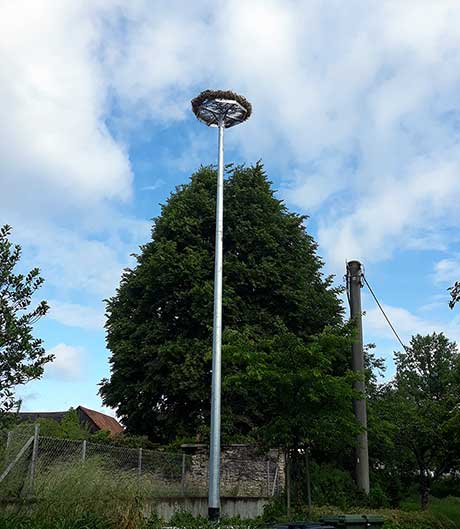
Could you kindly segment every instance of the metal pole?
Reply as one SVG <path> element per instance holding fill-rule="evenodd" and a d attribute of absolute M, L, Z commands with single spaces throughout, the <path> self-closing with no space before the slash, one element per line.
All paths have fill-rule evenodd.
<path fill-rule="evenodd" d="M 184 497 L 185 495 L 185 488 L 186 468 L 186 456 L 184 452 L 182 455 L 182 464 L 181 483 L 181 492 Z"/>
<path fill-rule="evenodd" d="M 12 432 L 10 431 L 8 431 L 7 436 L 6 446 L 6 450 L 8 450 L 10 446 L 11 442 Z"/>
<path fill-rule="evenodd" d="M 38 455 L 39 435 L 39 423 L 35 423 L 34 438 L 32 450 L 31 466 L 30 475 L 30 479 L 29 488 L 30 494 L 33 494 L 37 459 Z"/>
<path fill-rule="evenodd" d="M 351 318 L 355 321 L 357 329 L 357 337 L 352 346 L 352 367 L 354 372 L 360 375 L 359 379 L 354 383 L 354 387 L 364 398 L 354 400 L 353 404 L 355 416 L 363 431 L 358 434 L 356 453 L 356 479 L 358 487 L 366 494 L 369 494 L 370 487 L 369 474 L 368 440 L 367 431 L 367 415 L 365 395 L 363 339 L 362 322 L 361 294 L 362 282 L 362 269 L 360 261 L 352 261 L 347 264 L 347 283 L 349 295 Z"/>
<path fill-rule="evenodd" d="M 213 347 L 212 366 L 211 426 L 210 441 L 209 476 L 208 507 L 208 516 L 210 520 L 218 520 L 220 516 L 220 493 L 219 489 L 220 475 L 220 446 L 221 424 L 221 349 L 222 327 L 222 282 L 223 260 L 223 191 L 224 169 L 224 124 L 221 120 L 218 127 L 218 167 L 216 213 L 215 254 L 214 287 Z"/>
<path fill-rule="evenodd" d="M 286 478 L 285 476 L 286 484 L 286 497 L 287 511 L 287 515 L 290 516 L 291 514 L 291 459 L 289 449 L 286 453 Z"/>
<path fill-rule="evenodd" d="M 82 445 L 82 462 L 85 462 L 86 458 L 87 445 L 87 441 L 85 440 L 83 440 Z"/>
<path fill-rule="evenodd" d="M 311 517 L 312 508 L 311 491 L 311 487 L 310 464 L 310 450 L 308 446 L 305 450 L 306 475 L 307 498 L 308 512 L 309 520 Z"/>

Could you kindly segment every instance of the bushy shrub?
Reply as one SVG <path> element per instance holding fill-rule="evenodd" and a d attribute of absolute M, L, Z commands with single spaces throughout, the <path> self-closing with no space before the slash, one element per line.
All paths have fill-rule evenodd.
<path fill-rule="evenodd" d="M 365 501 L 371 508 L 386 508 L 390 507 L 390 501 L 386 493 L 379 484 L 375 484 L 377 485 L 372 486 L 368 497 Z"/>
<path fill-rule="evenodd" d="M 431 495 L 438 498 L 444 498 L 450 496 L 460 497 L 460 476 L 449 476 L 442 479 L 435 483 L 431 488 Z"/>
<path fill-rule="evenodd" d="M 313 502 L 317 505 L 322 505 L 327 504 L 332 505 L 336 505 L 343 508 L 353 505 L 359 505 L 366 501 L 366 498 L 358 488 L 355 483 L 350 473 L 333 465 L 312 463 L 311 466 L 311 491 Z"/>
<path fill-rule="evenodd" d="M 129 448 L 158 449 L 159 445 L 152 442 L 145 436 L 122 433 L 115 435 L 111 434 L 109 431 L 101 430 L 90 436 L 89 440 L 94 443 L 101 444 L 108 444 L 113 446 L 117 446 Z"/>

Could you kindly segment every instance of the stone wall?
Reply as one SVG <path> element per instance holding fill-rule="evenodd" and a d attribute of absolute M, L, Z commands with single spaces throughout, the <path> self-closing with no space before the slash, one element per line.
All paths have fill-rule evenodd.
<path fill-rule="evenodd" d="M 284 458 L 280 450 L 272 450 L 263 454 L 256 446 L 244 444 L 233 444 L 222 447 L 221 468 L 221 495 L 225 496 L 242 497 L 240 496 L 264 497 L 271 496 L 280 492 L 284 484 Z M 209 450 L 207 445 L 182 445 L 182 450 L 190 456 L 187 460 L 187 465 L 184 482 L 186 494 L 206 494 L 208 483 L 208 464 Z"/>

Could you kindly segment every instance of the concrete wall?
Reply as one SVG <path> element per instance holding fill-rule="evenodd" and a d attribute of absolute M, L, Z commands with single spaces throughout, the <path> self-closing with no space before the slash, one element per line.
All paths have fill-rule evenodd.
<path fill-rule="evenodd" d="M 164 521 L 169 522 L 175 513 L 183 511 L 188 512 L 196 516 L 202 516 L 207 517 L 208 513 L 208 498 L 203 496 L 199 497 L 161 497 L 145 500 L 143 511 L 145 516 L 148 517 L 155 511 Z M 221 497 L 221 515 L 224 517 L 239 517 L 242 519 L 253 519 L 263 514 L 263 508 L 270 500 L 270 498 L 264 497 Z M 38 500 L 30 498 L 26 499 L 6 499 L 0 500 L 0 507 L 2 511 L 9 513 L 15 513 L 21 510 L 21 512 L 32 513 Z"/>
<path fill-rule="evenodd" d="M 174 514 L 181 511 L 185 511 L 197 516 L 202 516 L 206 517 L 208 513 L 208 501 L 207 497 L 169 497 L 165 498 L 156 498 L 151 500 L 146 503 L 144 513 L 147 517 L 155 512 L 168 523 Z M 263 509 L 270 499 L 266 497 L 221 497 L 221 516 L 226 517 L 235 517 L 239 516 L 242 519 L 253 519 L 259 516 L 263 513 Z"/>

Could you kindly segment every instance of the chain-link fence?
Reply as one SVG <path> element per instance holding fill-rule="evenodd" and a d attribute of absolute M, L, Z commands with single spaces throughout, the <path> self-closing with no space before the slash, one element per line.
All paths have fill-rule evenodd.
<path fill-rule="evenodd" d="M 202 496 L 207 494 L 208 470 L 207 459 L 187 454 L 99 444 L 84 440 L 80 441 L 39 436 L 38 425 L 29 425 L 16 431 L 0 434 L 0 497 L 14 497 L 37 494 L 45 487 L 60 480 L 67 479 L 74 482 L 87 479 L 97 479 L 107 483 L 111 480 L 124 481 L 128 484 L 135 482 L 142 486 L 144 493 L 152 497 L 177 496 Z M 268 458 L 263 458 L 247 460 L 223 455 L 221 463 L 221 494 L 228 496 L 271 496 L 279 493 L 281 480 L 278 461 Z"/>

